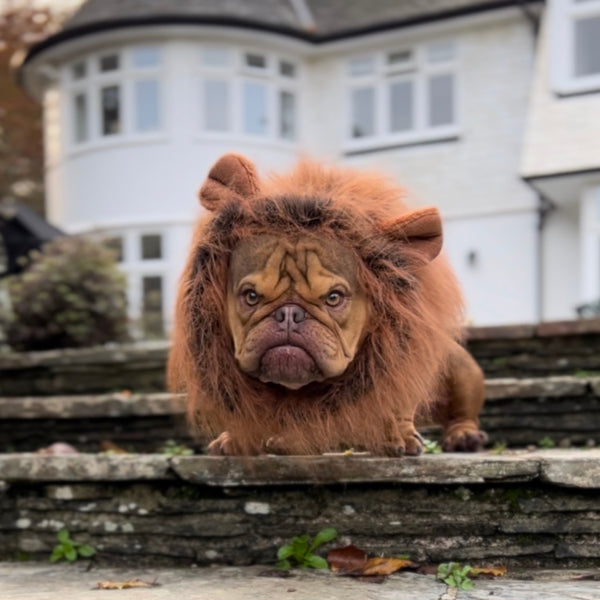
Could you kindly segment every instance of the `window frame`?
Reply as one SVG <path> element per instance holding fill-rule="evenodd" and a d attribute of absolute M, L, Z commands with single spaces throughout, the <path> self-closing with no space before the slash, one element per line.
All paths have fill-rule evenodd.
<path fill-rule="evenodd" d="M 549 6 L 549 15 L 550 77 L 553 91 L 560 95 L 573 95 L 585 93 L 600 92 L 600 73 L 578 76 L 574 75 L 575 49 L 574 22 L 578 19 L 588 17 L 600 17 L 600 0 L 589 0 L 579 3 L 574 0 L 555 0 Z"/>
<path fill-rule="evenodd" d="M 288 147 L 298 145 L 301 131 L 301 90 L 302 70 L 298 60 L 284 53 L 276 53 L 249 46 L 235 47 L 218 43 L 207 43 L 200 46 L 197 73 L 197 117 L 198 131 L 197 140 L 245 140 L 263 144 L 280 144 Z M 228 83 L 229 105 L 227 130 L 211 130 L 206 127 L 205 85 L 206 81 L 222 81 Z M 265 102 L 268 119 L 264 134 L 246 132 L 244 96 L 246 83 L 257 83 L 265 86 L 266 90 Z M 280 92 L 289 92 L 295 97 L 294 116 L 294 140 L 280 135 Z M 211 49 L 228 51 L 231 57 L 227 66 L 203 65 L 203 52 Z M 265 68 L 246 65 L 246 55 L 261 55 L 265 57 Z M 294 66 L 295 73 L 293 77 L 284 75 L 279 71 L 282 61 Z"/>
<path fill-rule="evenodd" d="M 165 45 L 161 43 L 154 44 L 134 44 L 117 48 L 110 51 L 104 50 L 90 53 L 84 57 L 79 57 L 65 65 L 63 75 L 63 87 L 66 91 L 63 109 L 67 150 L 72 153 L 122 142 L 152 140 L 163 137 L 167 126 L 167 118 L 165 84 Z M 156 81 L 158 86 L 158 123 L 156 128 L 143 131 L 137 130 L 136 99 L 136 85 L 138 81 Z M 118 133 L 110 134 L 103 134 L 103 124 L 101 98 L 102 89 L 113 85 L 119 88 L 120 129 Z M 86 100 L 86 114 L 87 137 L 84 141 L 77 141 L 75 102 L 77 94 L 83 94 Z M 136 50 L 144 48 L 157 48 L 159 59 L 157 66 L 134 66 L 133 55 Z M 119 69 L 101 72 L 100 59 L 113 54 L 118 55 Z M 86 75 L 80 78 L 74 77 L 74 69 L 80 64 L 84 65 Z"/>
<path fill-rule="evenodd" d="M 455 38 L 444 38 L 429 41 L 425 43 L 403 44 L 368 53 L 357 54 L 346 58 L 344 66 L 345 78 L 344 135 L 343 152 L 350 153 L 382 147 L 390 147 L 415 144 L 458 137 L 461 129 L 460 79 L 460 46 Z M 451 124 L 435 126 L 428 125 L 429 105 L 430 99 L 427 93 L 429 76 L 448 74 L 453 76 L 453 97 L 454 119 Z M 375 130 L 373 135 L 356 138 L 352 136 L 352 90 L 372 86 L 375 93 L 374 111 Z M 392 133 L 391 124 L 390 88 L 392 84 L 400 81 L 411 81 L 413 85 L 413 111 L 412 116 L 413 128 Z M 441 43 L 452 43 L 454 50 L 454 57 L 443 61 L 432 62 L 427 59 L 428 48 Z M 374 71 L 360 75 L 352 75 L 350 65 L 355 60 L 365 60 L 370 57 L 374 59 Z M 388 62 L 388 55 L 405 51 L 413 52 L 411 58 L 403 65 Z"/>

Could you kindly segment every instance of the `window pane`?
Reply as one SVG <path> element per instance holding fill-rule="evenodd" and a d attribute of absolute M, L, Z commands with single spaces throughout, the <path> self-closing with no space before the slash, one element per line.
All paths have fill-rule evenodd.
<path fill-rule="evenodd" d="M 450 74 L 431 76 L 428 81 L 429 103 L 429 126 L 438 126 L 451 124 L 455 121 L 454 112 L 454 76 Z"/>
<path fill-rule="evenodd" d="M 82 79 L 86 77 L 86 73 L 87 71 L 85 62 L 78 62 L 72 66 L 72 78 L 76 80 Z"/>
<path fill-rule="evenodd" d="M 117 54 L 104 56 L 100 58 L 100 72 L 106 72 L 111 71 L 119 69 L 119 56 Z"/>
<path fill-rule="evenodd" d="M 142 309 L 142 317 L 144 333 L 149 337 L 159 337 L 163 335 L 164 330 L 162 314 L 163 310 L 162 276 L 144 276 L 142 279 L 142 292 L 143 296 Z"/>
<path fill-rule="evenodd" d="M 88 138 L 88 120 L 87 97 L 85 93 L 79 93 L 74 96 L 74 141 L 78 143 L 85 142 Z"/>
<path fill-rule="evenodd" d="M 263 55 L 249 53 L 245 55 L 245 61 L 247 66 L 254 68 L 258 68 L 262 69 L 266 68 L 266 57 Z"/>
<path fill-rule="evenodd" d="M 413 120 L 414 107 L 413 104 L 413 90 L 414 86 L 412 81 L 399 81 L 391 84 L 389 88 L 390 95 L 389 99 L 390 103 L 390 129 L 393 133 L 412 129 L 414 125 Z"/>
<path fill-rule="evenodd" d="M 374 87 L 354 89 L 351 96 L 352 114 L 351 137 L 356 138 L 374 135 L 374 106 L 375 98 Z"/>
<path fill-rule="evenodd" d="M 134 68 L 145 68 L 158 67 L 160 60 L 160 53 L 158 48 L 152 47 L 142 47 L 140 48 L 135 48 L 132 52 L 132 60 Z"/>
<path fill-rule="evenodd" d="M 575 21 L 575 76 L 583 76 L 596 74 L 600 74 L 600 15 L 592 18 L 582 19 Z"/>
<path fill-rule="evenodd" d="M 141 236 L 141 256 L 142 260 L 154 260 L 162 258 L 162 236 L 159 234 L 147 234 Z"/>
<path fill-rule="evenodd" d="M 387 56 L 387 63 L 389 67 L 397 68 L 398 67 L 403 67 L 407 65 L 412 64 L 413 58 L 413 52 L 409 49 L 404 49 L 406 50 L 401 50 L 390 53 Z"/>
<path fill-rule="evenodd" d="M 279 133 L 281 138 L 291 140 L 295 140 L 296 134 L 296 99 L 293 93 L 286 91 L 281 91 L 279 95 L 280 101 L 280 126 Z"/>
<path fill-rule="evenodd" d="M 231 63 L 231 55 L 228 50 L 221 48 L 204 48 L 202 52 L 202 61 L 204 65 L 212 67 L 228 67 Z"/>
<path fill-rule="evenodd" d="M 203 85 L 204 91 L 204 129 L 211 131 L 229 131 L 229 116 L 230 112 L 229 95 L 229 86 L 228 82 L 219 80 L 206 80 Z"/>
<path fill-rule="evenodd" d="M 279 66 L 279 71 L 281 76 L 285 77 L 294 78 L 296 75 L 296 65 L 287 61 L 280 61 Z"/>
<path fill-rule="evenodd" d="M 103 135 L 109 135 L 118 134 L 121 128 L 120 121 L 120 90 L 119 86 L 109 86 L 101 89 L 102 132 Z"/>
<path fill-rule="evenodd" d="M 244 129 L 246 133 L 260 135 L 266 135 L 267 131 L 267 90 L 264 84 L 253 82 L 246 82 L 244 85 Z"/>
<path fill-rule="evenodd" d="M 350 61 L 349 72 L 351 76 L 359 76 L 371 74 L 375 72 L 375 60 L 373 56 L 362 57 L 356 58 Z"/>
<path fill-rule="evenodd" d="M 433 63 L 451 60 L 455 57 L 455 43 L 447 41 L 445 42 L 441 42 L 430 44 L 427 48 L 427 61 Z"/>
<path fill-rule="evenodd" d="M 140 132 L 157 130 L 160 124 L 159 93 L 159 83 L 154 80 L 148 80 L 144 81 L 135 81 L 135 121 L 136 131 Z"/>

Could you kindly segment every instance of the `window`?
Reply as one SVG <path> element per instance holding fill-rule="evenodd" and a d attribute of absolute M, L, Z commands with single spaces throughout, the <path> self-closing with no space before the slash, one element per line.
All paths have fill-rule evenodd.
<path fill-rule="evenodd" d="M 348 133 L 347 146 L 350 151 L 375 145 L 409 143 L 457 134 L 457 124 L 456 47 L 453 41 L 445 40 L 420 46 L 392 48 L 388 51 L 355 57 L 349 61 L 346 69 L 349 87 L 348 98 Z"/>
<path fill-rule="evenodd" d="M 120 133 L 120 116 L 121 112 L 120 101 L 120 87 L 115 85 L 101 88 L 100 92 L 101 96 L 101 111 L 102 135 L 111 135 Z"/>
<path fill-rule="evenodd" d="M 550 5 L 551 58 L 551 69 L 553 86 L 557 92 L 565 94 L 600 90 L 600 0 L 557 0 Z"/>
<path fill-rule="evenodd" d="M 161 48 L 154 46 L 137 46 L 105 54 L 94 55 L 71 64 L 67 72 L 67 84 L 70 88 L 71 105 L 70 109 L 71 133 L 70 138 L 75 146 L 102 140 L 141 135 L 159 131 L 162 127 L 161 86 L 160 78 L 161 60 Z"/>
<path fill-rule="evenodd" d="M 291 142 L 295 141 L 298 130 L 298 103 L 297 98 L 298 68 L 296 63 L 270 54 L 254 51 L 237 52 L 230 48 L 206 46 L 202 48 L 200 62 L 200 124 L 202 132 L 220 135 L 244 135 L 257 140 L 279 139 Z"/>
<path fill-rule="evenodd" d="M 150 338 L 163 337 L 164 333 L 163 310 L 163 282 L 161 276 L 142 276 L 142 320 L 143 330 L 146 338 Z"/>
<path fill-rule="evenodd" d="M 141 247 L 141 256 L 142 260 L 154 260 L 163 258 L 162 253 L 162 236 L 159 234 L 145 234 L 140 237 Z"/>

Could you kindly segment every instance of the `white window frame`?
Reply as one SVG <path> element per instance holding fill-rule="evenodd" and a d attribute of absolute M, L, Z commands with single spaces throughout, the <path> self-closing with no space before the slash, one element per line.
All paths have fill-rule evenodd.
<path fill-rule="evenodd" d="M 575 76 L 573 71 L 575 54 L 574 23 L 576 19 L 588 17 L 600 17 L 600 0 L 588 0 L 584 2 L 576 2 L 572 0 L 553 0 L 549 5 L 549 31 L 550 53 L 550 75 L 553 91 L 561 95 L 568 95 L 600 91 L 600 73 L 583 76 Z"/>
<path fill-rule="evenodd" d="M 199 53 L 197 76 L 197 107 L 198 139 L 208 139 L 232 141 L 244 140 L 268 144 L 276 143 L 288 147 L 298 146 L 301 129 L 301 100 L 300 95 L 302 76 L 302 70 L 297 60 L 288 55 L 271 52 L 252 47 L 236 48 L 219 44 L 206 44 L 200 48 Z M 229 83 L 229 128 L 225 131 L 215 131 L 205 128 L 204 80 L 220 80 Z M 266 102 L 266 112 L 268 120 L 265 135 L 246 133 L 244 119 L 244 84 L 248 82 L 262 83 L 267 87 Z M 290 139 L 279 135 L 279 95 L 281 91 L 292 93 L 295 97 L 295 139 Z M 202 60 L 202 53 L 208 48 L 227 50 L 232 58 L 229 65 L 225 67 L 203 65 Z M 266 60 L 265 68 L 247 66 L 245 59 L 246 54 L 255 54 L 264 56 Z M 295 76 L 290 78 L 280 74 L 279 65 L 280 61 L 287 62 L 295 66 Z"/>
<path fill-rule="evenodd" d="M 164 44 L 138 44 L 129 46 L 96 52 L 72 61 L 63 68 L 63 87 L 66 91 L 63 111 L 65 127 L 66 147 L 70 153 L 75 153 L 84 150 L 125 142 L 153 141 L 164 136 L 166 129 L 166 91 L 164 78 L 166 54 Z M 137 132 L 135 114 L 135 82 L 153 80 L 158 82 L 159 123 L 157 129 Z M 102 120 L 100 96 L 102 88 L 114 85 L 120 88 L 120 133 L 105 135 L 102 132 Z M 76 142 L 74 97 L 79 93 L 84 93 L 87 101 L 87 140 L 80 142 Z M 159 52 L 159 65 L 150 67 L 133 67 L 133 50 L 147 47 L 157 48 Z M 99 64 L 101 57 L 114 54 L 119 55 L 119 69 L 102 72 Z M 73 79 L 72 70 L 77 63 L 85 63 L 86 76 L 80 79 Z"/>
<path fill-rule="evenodd" d="M 381 147 L 389 147 L 421 143 L 458 137 L 460 133 L 460 100 L 459 43 L 454 39 L 442 39 L 426 43 L 389 47 L 382 51 L 354 55 L 345 61 L 346 87 L 344 114 L 344 127 L 345 131 L 343 148 L 346 153 L 358 152 Z M 451 74 L 454 79 L 453 97 L 454 107 L 454 120 L 452 124 L 432 127 L 427 124 L 429 104 L 426 87 L 429 76 L 437 74 Z M 389 86 L 391 82 L 413 80 L 414 93 L 413 129 L 399 132 L 391 132 L 389 96 Z M 352 118 L 352 105 L 351 90 L 371 86 L 375 89 L 375 135 L 356 138 L 351 136 Z M 427 57 L 428 46 L 441 42 L 453 43 L 454 50 L 454 58 L 439 62 L 428 62 Z M 350 65 L 353 60 L 366 58 L 370 56 L 374 58 L 374 72 L 362 75 L 350 75 Z M 387 64 L 387 56 L 395 51 L 411 50 L 413 54 L 412 59 L 403 66 Z"/>

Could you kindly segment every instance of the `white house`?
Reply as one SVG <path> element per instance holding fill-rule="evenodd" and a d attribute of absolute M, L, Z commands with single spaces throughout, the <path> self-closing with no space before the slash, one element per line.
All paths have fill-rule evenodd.
<path fill-rule="evenodd" d="M 475 324 L 500 324 L 574 318 L 576 305 L 600 298 L 600 0 L 501 1 L 491 0 L 255 0 L 219 2 L 212 0 L 88 0 L 61 31 L 31 48 L 20 73 L 23 86 L 44 104 L 48 218 L 68 232 L 103 231 L 121 248 L 121 266 L 129 274 L 132 317 L 158 309 L 169 326 L 176 285 L 199 208 L 194 196 L 210 165 L 224 152 L 238 151 L 255 160 L 262 172 L 289 167 L 300 154 L 388 172 L 404 185 L 415 203 L 438 205 L 446 222 L 446 251 L 465 289 L 470 320 Z"/>

